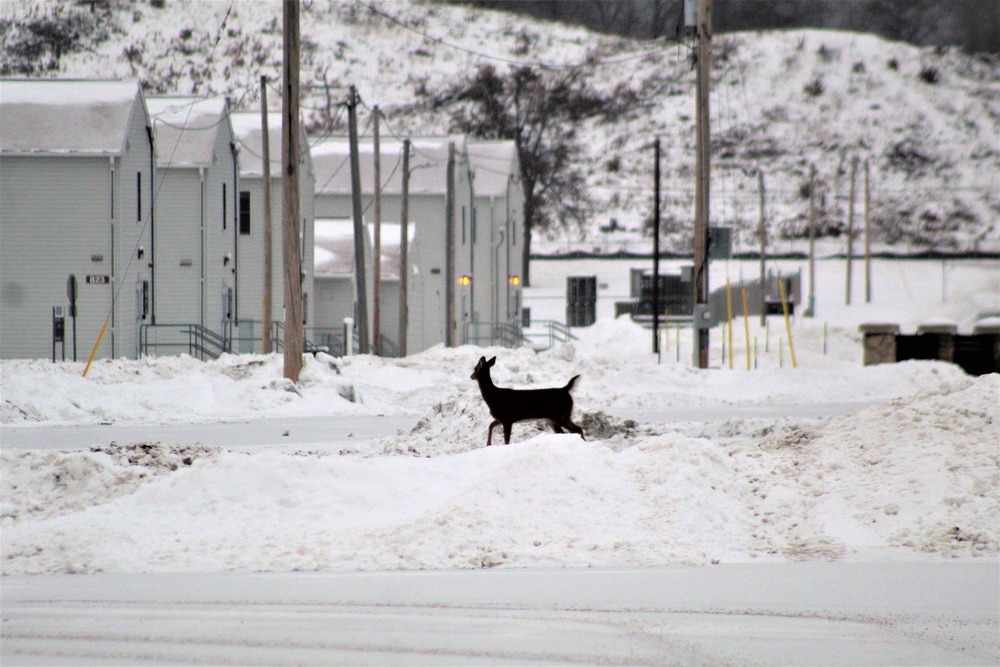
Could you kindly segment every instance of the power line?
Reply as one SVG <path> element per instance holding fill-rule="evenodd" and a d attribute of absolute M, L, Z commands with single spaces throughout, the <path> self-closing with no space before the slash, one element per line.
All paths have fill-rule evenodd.
<path fill-rule="evenodd" d="M 543 69 L 557 70 L 562 69 L 577 69 L 619 64 L 646 57 L 646 56 L 659 53 L 659 50 L 651 50 L 630 56 L 603 61 L 590 61 L 574 64 L 555 64 L 538 61 L 527 61 L 499 56 L 478 51 L 456 44 L 448 42 L 440 38 L 429 35 L 408 25 L 399 19 L 381 10 L 362 0 L 354 0 L 354 2 L 366 8 L 372 12 L 421 37 L 445 47 L 460 51 L 477 57 L 520 66 L 531 66 Z"/>

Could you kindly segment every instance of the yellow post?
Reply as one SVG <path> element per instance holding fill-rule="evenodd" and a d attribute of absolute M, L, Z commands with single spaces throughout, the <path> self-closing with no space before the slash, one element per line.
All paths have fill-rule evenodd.
<path fill-rule="evenodd" d="M 105 321 L 98 338 L 96 343 L 91 353 L 83 373 L 83 377 L 87 376 L 90 367 L 100 345 L 107 328 L 108 323 Z"/>
<path fill-rule="evenodd" d="M 786 294 L 784 283 L 784 279 L 779 277 L 779 285 L 787 336 L 788 334 L 790 353 L 793 368 L 797 368 L 796 361 L 792 339 Z"/>
<path fill-rule="evenodd" d="M 747 371 L 751 370 L 751 351 L 750 342 L 748 309 L 747 300 L 747 291 L 745 287 L 741 288 L 742 294 L 742 299 L 745 329 L 747 366 Z"/>
<path fill-rule="evenodd" d="M 733 358 L 734 354 L 733 345 L 732 322 L 733 318 L 732 311 L 732 301 L 731 286 L 729 277 L 727 275 L 726 282 L 727 319 L 729 358 L 728 356 L 729 370 L 733 370 Z"/>

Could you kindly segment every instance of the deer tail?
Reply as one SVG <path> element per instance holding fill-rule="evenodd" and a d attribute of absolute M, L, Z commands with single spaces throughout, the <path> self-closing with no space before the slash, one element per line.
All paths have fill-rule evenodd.
<path fill-rule="evenodd" d="M 572 391 L 576 382 L 576 381 L 582 376 L 578 374 L 570 379 L 564 389 L 568 392 L 568 391 Z"/>

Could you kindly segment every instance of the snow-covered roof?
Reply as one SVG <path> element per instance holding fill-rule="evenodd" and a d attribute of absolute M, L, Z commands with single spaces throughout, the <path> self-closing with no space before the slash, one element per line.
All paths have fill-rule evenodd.
<path fill-rule="evenodd" d="M 137 81 L 85 80 L 23 80 L 5 79 L 0 82 L 0 152 L 7 154 L 119 155 L 124 152 L 131 114 L 136 106 L 142 107 L 142 98 Z"/>
<path fill-rule="evenodd" d="M 315 277 L 349 277 L 353 275 L 355 254 L 354 243 L 354 229 L 352 220 L 337 218 L 317 218 L 314 223 L 315 244 L 314 267 Z"/>
<path fill-rule="evenodd" d="M 240 174 L 244 177 L 263 177 L 263 137 L 260 111 L 251 112 L 232 112 L 230 117 L 240 154 Z M 272 110 L 268 114 L 269 144 L 271 176 L 275 178 L 281 178 L 282 154 L 282 116 L 280 112 Z M 301 135 L 304 148 L 308 145 L 303 131 Z"/>
<path fill-rule="evenodd" d="M 157 146 L 157 167 L 195 167 L 208 166 L 213 163 L 217 134 L 228 122 L 226 101 L 224 97 L 201 98 L 193 97 L 148 97 L 146 103 L 154 128 Z"/>
<path fill-rule="evenodd" d="M 494 141 L 469 142 L 467 149 L 469 159 L 474 176 L 473 183 L 473 190 L 476 197 L 502 196 L 506 194 L 511 177 L 519 178 L 519 167 L 517 159 L 516 146 L 512 140 Z"/>
<path fill-rule="evenodd" d="M 400 275 L 401 225 L 397 223 L 390 223 L 382 222 L 380 233 L 381 265 L 381 278 L 398 279 Z M 410 224 L 407 229 L 409 242 L 412 243 L 415 236 L 416 224 Z M 368 228 L 369 236 L 374 240 L 374 225 L 369 223 Z M 410 260 L 412 264 L 412 255 Z"/>
<path fill-rule="evenodd" d="M 465 150 L 465 137 L 460 135 L 444 137 L 417 138 L 411 139 L 410 173 L 409 193 L 414 195 L 427 194 L 445 194 L 446 188 L 449 143 L 455 143 L 458 155 Z M 347 137 L 331 137 L 316 141 L 311 150 L 316 176 L 316 195 L 349 195 L 351 191 L 351 173 L 349 157 L 349 142 Z M 382 192 L 389 195 L 401 195 L 402 179 L 402 142 L 396 140 L 380 141 Z M 374 149 L 371 137 L 361 137 L 359 141 L 359 162 L 362 192 L 369 195 L 374 193 Z"/>

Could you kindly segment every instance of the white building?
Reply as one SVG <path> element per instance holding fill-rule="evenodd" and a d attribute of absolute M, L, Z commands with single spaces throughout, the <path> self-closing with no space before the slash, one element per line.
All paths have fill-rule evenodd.
<path fill-rule="evenodd" d="M 438 344 L 462 344 L 467 324 L 479 316 L 471 285 L 475 278 L 463 282 L 463 276 L 471 276 L 473 235 L 472 231 L 472 184 L 465 139 L 462 135 L 436 138 L 417 138 L 412 141 L 409 188 L 409 224 L 413 229 L 409 251 L 407 352 L 414 353 Z M 321 217 L 352 219 L 351 176 L 348 139 L 333 136 L 316 142 L 312 149 L 316 173 L 316 212 Z M 402 141 L 381 141 L 381 220 L 398 224 L 401 219 L 402 162 Z M 359 157 L 364 216 L 369 224 L 373 220 L 374 174 L 374 152 L 371 137 L 359 141 Z M 398 345 L 398 336 L 390 326 L 382 326 L 382 332 Z M 372 282 L 372 268 L 366 267 L 366 284 Z M 451 153 L 451 185 L 449 189 L 449 157 Z M 369 306 L 369 331 L 373 311 Z M 453 206 L 448 210 L 449 195 Z"/>
<path fill-rule="evenodd" d="M 509 340 L 505 334 L 519 330 L 521 311 L 521 271 L 523 255 L 523 236 L 522 232 L 524 198 L 516 147 L 513 141 L 470 141 L 467 147 L 471 167 L 474 199 L 473 220 L 475 239 L 471 273 L 474 277 L 473 288 L 479 318 L 471 329 L 469 342 L 487 345 Z M 484 274 L 489 280 L 479 280 Z"/>
<path fill-rule="evenodd" d="M 146 335 L 148 353 L 197 352 L 187 349 L 188 336 L 184 330 L 193 324 L 213 332 L 223 339 L 231 337 L 233 323 L 239 321 L 240 247 L 238 233 L 238 164 L 228 106 L 224 98 L 149 97 L 146 101 L 153 125 L 157 152 L 156 201 L 158 222 L 154 239 L 157 257 L 155 268 L 158 288 L 156 326 Z"/>
<path fill-rule="evenodd" d="M 336 219 L 318 218 L 316 222 L 315 243 L 315 327 L 311 329 L 309 338 L 317 345 L 326 347 L 336 354 L 343 354 L 345 318 L 357 318 L 356 301 L 357 280 L 353 221 L 349 219 Z M 366 266 L 372 266 L 372 251 L 371 238 L 366 230 L 363 241 Z M 370 281 L 366 287 L 369 299 L 373 297 L 373 286 Z"/>
<path fill-rule="evenodd" d="M 239 155 L 240 172 L 239 271 L 239 292 L 237 306 L 239 315 L 237 352 L 261 352 L 261 322 L 263 318 L 264 277 L 263 136 L 260 112 L 240 112 L 231 114 Z M 272 112 L 268 114 L 271 185 L 271 221 L 272 301 L 271 318 L 273 322 L 284 323 L 284 286 L 282 224 L 283 195 L 282 176 L 282 120 L 280 112 Z M 300 128 L 300 233 L 302 272 L 303 312 L 307 332 L 314 322 L 314 200 L 315 178 L 311 153 L 304 129 Z"/>
<path fill-rule="evenodd" d="M 154 138 L 139 84 L 134 81 L 0 80 L 0 358 L 47 358 L 53 354 L 54 308 L 64 308 L 65 358 L 87 359 L 99 339 L 96 357 L 137 357 L 140 325 L 152 321 L 160 288 L 152 271 L 157 259 L 153 189 L 155 167 Z M 76 283 L 76 318 L 69 313 L 68 283 L 72 275 Z"/>

